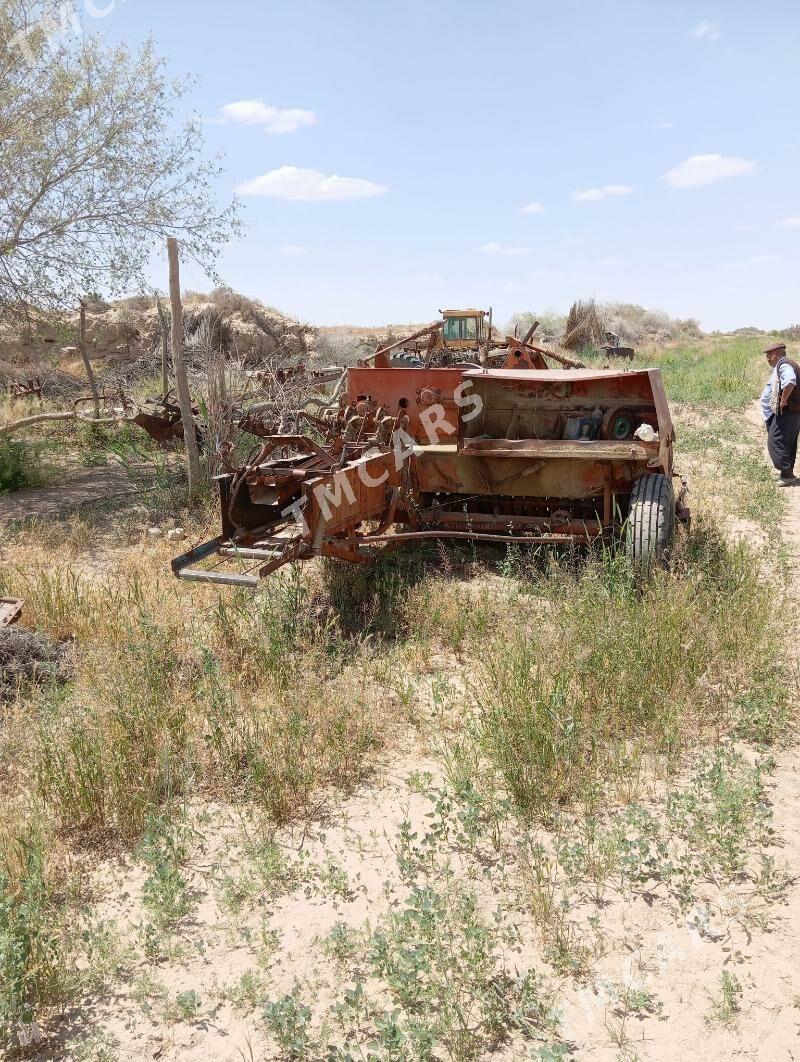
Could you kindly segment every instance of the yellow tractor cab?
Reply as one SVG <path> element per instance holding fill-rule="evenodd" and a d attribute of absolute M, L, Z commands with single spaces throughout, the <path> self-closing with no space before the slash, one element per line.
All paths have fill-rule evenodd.
<path fill-rule="evenodd" d="M 486 322 L 488 312 L 478 309 L 471 308 L 458 310 L 440 310 L 443 319 L 442 336 L 444 349 L 455 351 L 462 350 L 474 350 L 488 340 L 488 328 Z"/>

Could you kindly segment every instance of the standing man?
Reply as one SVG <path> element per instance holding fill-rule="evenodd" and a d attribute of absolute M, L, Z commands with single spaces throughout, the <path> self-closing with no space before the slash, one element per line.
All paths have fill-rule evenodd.
<path fill-rule="evenodd" d="M 772 372 L 761 396 L 761 405 L 768 436 L 768 451 L 773 464 L 779 473 L 779 485 L 785 486 L 795 484 L 794 470 L 800 429 L 800 366 L 786 356 L 786 344 L 776 343 L 765 348 L 764 353 Z"/>

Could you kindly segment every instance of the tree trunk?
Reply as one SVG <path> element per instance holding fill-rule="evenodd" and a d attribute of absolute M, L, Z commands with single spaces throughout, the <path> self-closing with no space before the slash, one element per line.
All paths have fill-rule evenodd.
<path fill-rule="evenodd" d="M 200 469 L 199 450 L 186 369 L 184 358 L 183 325 L 180 286 L 178 244 L 175 236 L 167 239 L 169 268 L 169 283 L 172 319 L 171 324 L 173 364 L 178 401 L 180 409 L 187 457 L 188 485 L 190 494 L 196 493 L 200 484 Z"/>
<path fill-rule="evenodd" d="M 93 369 L 86 348 L 86 309 L 84 300 L 81 298 L 80 305 L 79 348 L 84 364 L 90 389 L 94 403 L 95 419 L 99 419 L 100 415 L 100 408 L 99 395 Z"/>
<path fill-rule="evenodd" d="M 63 412 L 41 413 L 15 421 L 0 425 L 0 437 L 8 436 L 25 428 L 48 422 L 65 421 L 85 421 L 89 423 L 110 424 L 120 423 L 131 418 L 117 417 L 110 417 L 91 420 L 79 416 L 74 412 Z"/>
<path fill-rule="evenodd" d="M 169 389 L 169 341 L 166 317 L 159 297 L 155 297 L 161 330 L 161 348 L 162 370 L 162 398 L 166 399 Z"/>

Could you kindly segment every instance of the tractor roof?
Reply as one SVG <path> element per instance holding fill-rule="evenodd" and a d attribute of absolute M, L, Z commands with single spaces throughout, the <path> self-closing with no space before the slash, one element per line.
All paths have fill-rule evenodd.
<path fill-rule="evenodd" d="M 446 318 L 451 317 L 476 316 L 487 316 L 487 311 L 472 308 L 458 310 L 454 309 L 450 310 L 441 310 L 442 316 Z"/>

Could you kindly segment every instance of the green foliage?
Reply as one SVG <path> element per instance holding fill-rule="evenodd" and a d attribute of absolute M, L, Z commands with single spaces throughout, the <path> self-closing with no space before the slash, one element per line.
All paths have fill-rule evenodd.
<path fill-rule="evenodd" d="M 124 636 L 119 645 L 96 660 L 83 696 L 75 695 L 50 706 L 36 725 L 36 782 L 39 793 L 64 822 L 94 829 L 112 827 L 129 836 L 136 837 L 166 793 L 178 785 L 188 741 L 185 700 L 177 694 L 180 676 L 176 645 L 146 612 L 126 617 Z"/>
<path fill-rule="evenodd" d="M 140 854 L 149 872 L 144 883 L 142 897 L 144 907 L 150 917 L 152 926 L 158 931 L 171 928 L 187 914 L 191 905 L 189 890 L 181 869 L 187 858 L 187 828 L 180 819 L 174 820 L 163 814 L 149 816 L 143 839 L 140 846 Z"/>
<path fill-rule="evenodd" d="M 311 1008 L 300 1001 L 300 987 L 296 984 L 291 993 L 266 1005 L 264 1009 L 264 1019 L 267 1027 L 289 1059 L 303 1059 L 307 1057 L 310 1041 Z"/>
<path fill-rule="evenodd" d="M 763 784 L 764 765 L 749 766 L 740 755 L 723 748 L 703 757 L 693 773 L 689 787 L 671 797 L 666 808 L 673 831 L 686 839 L 702 871 L 711 876 L 718 874 L 730 879 L 745 869 L 754 843 L 765 838 L 771 815 Z"/>
<path fill-rule="evenodd" d="M 791 702 L 787 694 L 787 683 L 781 680 L 780 676 L 773 675 L 771 678 L 765 675 L 762 684 L 739 695 L 734 702 L 734 731 L 735 736 L 760 746 L 772 746 L 786 732 L 791 716 Z"/>
<path fill-rule="evenodd" d="M 355 957 L 360 939 L 358 932 L 343 921 L 336 921 L 323 943 L 323 947 L 326 954 L 330 956 L 341 966 L 345 966 Z"/>
<path fill-rule="evenodd" d="M 741 1001 L 743 993 L 742 983 L 737 976 L 724 969 L 720 978 L 719 991 L 710 997 L 712 1008 L 709 1017 L 709 1024 L 718 1024 L 728 1028 L 734 1025 L 741 1010 Z"/>
<path fill-rule="evenodd" d="M 6 58 L 0 93 L 0 167 L 3 173 L 27 174 L 29 179 L 2 182 L 0 213 L 20 223 L 9 227 L 0 245 L 4 267 L 0 281 L 0 307 L 54 307 L 73 301 L 77 292 L 110 287 L 119 293 L 143 277 L 151 251 L 169 235 L 180 237 L 186 255 L 209 264 L 237 226 L 237 207 L 220 208 L 214 201 L 212 186 L 218 167 L 204 158 L 201 122 L 192 119 L 182 127 L 175 121 L 177 105 L 190 89 L 190 80 L 170 80 L 150 41 L 134 50 L 122 45 L 109 46 L 100 35 L 64 35 L 54 31 L 61 19 L 53 5 L 34 0 L 17 0 L 0 8 L 0 50 Z M 29 114 L 41 115 L 35 124 L 25 119 Z"/>
<path fill-rule="evenodd" d="M 9 438 L 0 438 L 0 495 L 28 487 L 39 486 L 45 481 L 40 462 L 40 452 L 38 447 L 34 444 Z"/>
<path fill-rule="evenodd" d="M 45 851 L 41 837 L 31 831 L 10 841 L 6 848 L 6 858 L 0 866 L 0 1044 L 10 1045 L 15 1027 L 35 1021 L 45 1007 L 56 1002 L 64 994 L 66 975 L 66 959 L 60 913 L 52 898 L 46 875 Z"/>
<path fill-rule="evenodd" d="M 384 981 L 401 1014 L 418 1015 L 414 1034 L 425 1028 L 428 1043 L 443 1042 L 453 1058 L 478 1058 L 483 1051 L 504 1042 L 514 1030 L 528 1037 L 537 1035 L 547 1016 L 536 977 L 529 973 L 513 977 L 500 967 L 495 953 L 500 916 L 497 912 L 493 923 L 479 910 L 476 898 L 470 891 L 414 884 L 401 910 L 390 915 L 386 925 L 373 934 L 368 957 L 374 974 Z M 394 1022 L 403 1033 L 406 1021 Z"/>
<path fill-rule="evenodd" d="M 651 898 L 657 892 L 676 916 L 684 920 L 691 911 L 692 923 L 702 935 L 705 929 L 701 903 L 708 887 L 738 888 L 749 903 L 771 901 L 784 893 L 789 878 L 779 872 L 769 851 L 772 842 L 771 813 L 763 782 L 773 765 L 769 759 L 753 765 L 727 746 L 701 756 L 686 781 L 676 782 L 653 806 L 634 801 L 617 810 L 584 807 L 573 813 L 559 812 L 546 845 L 535 835 L 527 835 L 524 862 L 530 912 L 545 946 L 548 959 L 558 972 L 582 977 L 594 943 L 593 929 L 573 916 L 586 900 L 599 907 L 607 902 L 609 890 L 628 900 L 635 895 Z M 640 1010 L 646 1003 L 628 988 L 615 1024 L 619 1032 L 628 1014 Z M 747 920 L 747 903 L 739 916 Z"/>
<path fill-rule="evenodd" d="M 781 533 L 780 520 L 787 510 L 788 500 L 786 495 L 775 487 L 774 478 L 762 455 L 763 430 L 747 423 L 741 415 L 712 413 L 703 428 L 680 426 L 678 432 L 680 453 L 702 456 L 704 463 L 714 462 L 720 470 L 715 480 L 714 491 L 721 498 L 724 508 L 737 517 L 758 523 L 774 542 L 779 540 Z"/>
<path fill-rule="evenodd" d="M 740 546 L 730 547 L 713 535 L 700 536 L 677 564 L 677 572 L 662 572 L 641 591 L 613 559 L 603 558 L 572 575 L 559 571 L 536 581 L 530 589 L 546 593 L 554 605 L 545 628 L 528 625 L 521 615 L 488 646 L 483 646 L 473 690 L 474 704 L 471 732 L 483 759 L 492 764 L 519 807 L 534 816 L 547 816 L 554 805 L 572 799 L 600 778 L 621 777 L 629 768 L 634 742 L 671 755 L 681 749 L 685 734 L 730 717 L 731 703 L 747 703 L 765 685 L 773 692 L 770 708 L 776 721 L 787 702 L 769 679 L 782 656 L 772 626 L 774 595 L 780 592 L 764 580 L 758 558 Z"/>
<path fill-rule="evenodd" d="M 246 970 L 237 981 L 225 987 L 221 994 L 222 998 L 238 1011 L 244 1013 L 250 1013 L 263 1003 L 265 992 L 264 976 L 257 970 Z"/>
<path fill-rule="evenodd" d="M 219 902 L 231 915 L 236 915 L 265 895 L 274 899 L 289 891 L 299 880 L 299 871 L 296 866 L 292 866 L 283 851 L 270 837 L 261 842 L 250 846 L 245 851 L 246 862 L 241 874 L 224 873 L 220 879 Z"/>
<path fill-rule="evenodd" d="M 725 407 L 736 409 L 746 407 L 761 390 L 767 375 L 762 354 L 763 340 L 722 339 L 684 347 L 671 348 L 658 352 L 650 361 L 662 370 L 666 391 L 671 401 Z"/>
<path fill-rule="evenodd" d="M 192 1020 L 200 1013 L 202 1002 L 200 998 L 194 990 L 186 990 L 176 995 L 175 1004 L 175 1008 L 178 1020 L 185 1021 Z"/>

